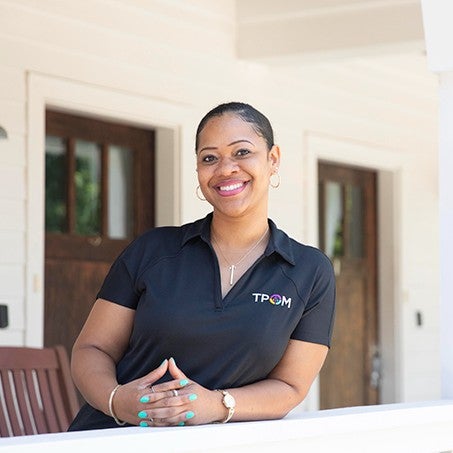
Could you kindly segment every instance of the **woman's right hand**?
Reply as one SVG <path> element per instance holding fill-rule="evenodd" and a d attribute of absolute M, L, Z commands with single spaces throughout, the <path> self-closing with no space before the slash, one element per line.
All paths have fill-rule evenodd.
<path fill-rule="evenodd" d="M 112 403 L 112 407 L 116 418 L 132 425 L 139 425 L 141 420 L 137 414 L 141 411 L 143 405 L 140 401 L 141 397 L 148 392 L 145 390 L 151 388 L 153 384 L 163 377 L 167 373 L 169 362 L 166 358 L 160 366 L 141 378 L 132 381 L 119 387 L 114 396 Z"/>

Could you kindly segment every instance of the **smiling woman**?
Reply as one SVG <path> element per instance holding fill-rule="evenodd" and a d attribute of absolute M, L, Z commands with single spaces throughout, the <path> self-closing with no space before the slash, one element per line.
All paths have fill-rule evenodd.
<path fill-rule="evenodd" d="M 114 263 L 99 292 L 97 300 L 74 346 L 72 365 L 74 379 L 87 402 L 71 425 L 71 430 L 93 429 L 135 425 L 146 427 L 190 425 L 234 421 L 276 419 L 284 416 L 304 399 L 314 379 L 321 369 L 329 348 L 333 325 L 335 285 L 331 262 L 318 249 L 301 244 L 290 238 L 268 218 L 268 192 L 272 176 L 277 174 L 281 151 L 274 142 L 272 129 L 266 117 L 248 104 L 228 103 L 216 107 L 203 118 L 197 130 L 196 153 L 199 188 L 214 210 L 206 218 L 178 227 L 154 228 L 132 242 Z"/>

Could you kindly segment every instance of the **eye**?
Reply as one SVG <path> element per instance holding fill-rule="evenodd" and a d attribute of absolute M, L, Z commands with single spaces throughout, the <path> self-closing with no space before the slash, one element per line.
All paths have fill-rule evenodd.
<path fill-rule="evenodd" d="M 211 163 L 215 161 L 216 157 L 213 155 L 209 155 L 209 154 L 202 157 L 201 162 L 206 163 Z"/>
<path fill-rule="evenodd" d="M 251 153 L 251 151 L 247 149 L 243 148 L 244 149 L 239 149 L 236 153 L 237 156 L 242 157 L 246 156 Z"/>

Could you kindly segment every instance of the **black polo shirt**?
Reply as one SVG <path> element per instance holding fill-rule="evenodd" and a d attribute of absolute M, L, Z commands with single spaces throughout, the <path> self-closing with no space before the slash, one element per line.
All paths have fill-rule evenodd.
<path fill-rule="evenodd" d="M 178 227 L 160 227 L 151 230 L 132 242 L 114 263 L 97 297 L 136 310 L 134 325 L 127 352 L 117 365 L 117 382 L 122 383 L 141 377 L 160 365 L 165 358 L 173 357 L 180 368 L 189 378 L 210 389 L 239 387 L 264 379 L 277 364 L 284 353 L 290 338 L 330 346 L 333 325 L 335 294 L 334 274 L 329 260 L 319 249 L 301 244 L 290 238 L 269 219 L 271 235 L 266 251 L 222 299 L 219 266 L 210 241 L 211 213 L 206 218 Z"/>

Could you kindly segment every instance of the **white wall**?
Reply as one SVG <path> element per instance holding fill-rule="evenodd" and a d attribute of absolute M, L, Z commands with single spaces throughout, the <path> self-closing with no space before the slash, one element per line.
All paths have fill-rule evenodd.
<path fill-rule="evenodd" d="M 396 278 L 382 283 L 380 302 L 388 373 L 392 375 L 384 396 L 386 402 L 438 398 L 439 390 L 438 339 L 438 269 L 437 222 L 436 79 L 427 70 L 424 56 L 413 54 L 384 56 L 314 64 L 296 68 L 267 66 L 240 60 L 235 57 L 235 4 L 233 0 L 149 0 L 89 0 L 75 2 L 67 0 L 0 0 L 0 123 L 8 132 L 9 138 L 0 142 L 0 302 L 10 306 L 10 327 L 0 331 L 0 344 L 40 344 L 42 337 L 43 275 L 43 111 L 47 105 L 158 128 L 162 143 L 173 143 L 174 178 L 180 178 L 178 190 L 172 194 L 173 208 L 159 211 L 162 221 L 187 222 L 205 213 L 209 208 L 196 198 L 193 145 L 196 123 L 209 108 L 228 99 L 250 102 L 270 116 L 283 152 L 281 188 L 271 192 L 270 216 L 298 240 L 316 244 L 316 157 L 328 153 L 333 160 L 371 167 L 391 178 L 395 188 L 390 206 L 381 190 L 382 211 L 395 214 L 381 220 L 387 228 L 388 247 L 381 237 L 382 274 L 390 267 L 395 269 Z M 420 328 L 415 325 L 415 312 L 422 312 L 424 323 Z M 318 137 L 318 145 L 306 137 Z M 166 189 L 160 184 L 158 196 Z M 170 162 L 161 160 L 164 169 Z M 327 144 L 328 152 L 319 150 Z"/>

